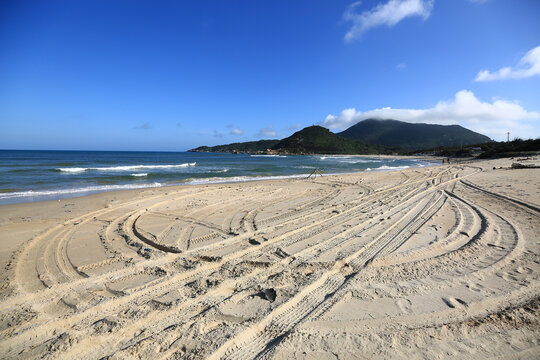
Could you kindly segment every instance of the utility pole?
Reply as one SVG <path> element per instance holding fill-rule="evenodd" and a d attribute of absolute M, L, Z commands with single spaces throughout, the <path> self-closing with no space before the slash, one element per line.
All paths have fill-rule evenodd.
<path fill-rule="evenodd" d="M 509 137 L 510 133 L 508 131 L 507 133 L 507 142 L 509 142 Z"/>

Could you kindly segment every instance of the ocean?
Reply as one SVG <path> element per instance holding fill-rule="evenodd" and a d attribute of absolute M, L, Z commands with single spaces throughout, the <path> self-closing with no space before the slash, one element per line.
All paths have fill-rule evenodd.
<path fill-rule="evenodd" d="M 362 171 L 398 170 L 413 167 L 421 167 L 431 165 L 428 161 L 419 159 L 376 158 L 367 156 L 295 155 L 263 155 L 208 153 L 170 152 L 64 151 L 30 151 L 0 150 L 0 204 L 5 204 L 51 200 L 81 196 L 106 191 L 181 185 L 247 181 L 272 178 L 277 179 L 307 176 L 316 169 L 326 174 L 348 173 Z"/>

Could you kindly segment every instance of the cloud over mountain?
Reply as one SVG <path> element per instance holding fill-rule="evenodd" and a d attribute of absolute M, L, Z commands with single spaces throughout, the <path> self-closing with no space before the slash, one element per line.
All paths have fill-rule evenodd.
<path fill-rule="evenodd" d="M 353 108 L 345 109 L 338 115 L 328 115 L 322 123 L 326 128 L 343 130 L 367 118 L 394 119 L 414 123 L 426 123 L 446 125 L 457 124 L 477 132 L 499 139 L 505 138 L 504 134 L 509 131 L 514 135 L 528 138 L 532 136 L 540 136 L 532 131 L 532 125 L 527 123 L 540 119 L 540 113 L 526 110 L 517 103 L 505 100 L 496 100 L 492 102 L 482 102 L 469 90 L 461 90 L 456 94 L 454 99 L 449 101 L 440 101 L 433 107 L 425 109 L 395 109 L 388 107 L 365 111 L 360 111 Z"/>

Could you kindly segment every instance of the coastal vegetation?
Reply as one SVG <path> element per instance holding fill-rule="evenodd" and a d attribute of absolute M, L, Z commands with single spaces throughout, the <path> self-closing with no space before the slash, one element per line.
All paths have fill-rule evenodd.
<path fill-rule="evenodd" d="M 521 156 L 525 156 L 537 154 L 540 152 L 540 138 L 525 140 L 517 138 L 512 141 L 506 142 L 492 142 L 480 145 L 482 152 L 478 157 L 481 158 L 497 158 Z"/>
<path fill-rule="evenodd" d="M 492 159 L 499 158 L 522 157 L 540 154 L 540 139 L 531 139 L 525 140 L 517 138 L 512 141 L 504 142 L 506 141 L 499 142 L 493 141 L 485 143 L 465 146 L 443 147 L 439 147 L 422 151 L 423 154 L 429 154 L 437 156 L 462 158 L 467 157 L 474 157 L 480 159 Z M 418 151 L 413 151 L 409 152 L 406 152 L 405 155 L 413 155 L 418 154 Z"/>

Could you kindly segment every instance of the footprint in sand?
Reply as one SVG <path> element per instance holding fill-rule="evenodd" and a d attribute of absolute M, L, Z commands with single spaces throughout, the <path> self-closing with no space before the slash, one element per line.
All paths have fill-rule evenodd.
<path fill-rule="evenodd" d="M 504 273 L 497 273 L 496 275 L 500 277 L 506 281 L 518 281 L 518 278 L 515 276 L 507 272 L 502 272 Z"/>
<path fill-rule="evenodd" d="M 408 299 L 398 299 L 396 302 L 396 304 L 399 308 L 404 314 L 409 314 L 411 313 L 411 309 L 410 308 L 412 304 L 410 300 Z"/>
<path fill-rule="evenodd" d="M 530 274 L 534 271 L 533 270 L 527 267 L 525 267 L 519 266 L 516 270 L 515 268 L 515 272 L 521 274 Z"/>
<path fill-rule="evenodd" d="M 462 309 L 468 307 L 468 305 L 464 300 L 457 298 L 450 297 L 446 298 L 443 297 L 442 300 L 447 306 L 453 309 L 457 308 L 461 308 Z"/>
<path fill-rule="evenodd" d="M 484 286 L 478 283 L 475 283 L 471 282 L 465 285 L 469 290 L 477 292 L 481 292 L 484 287 Z"/>

